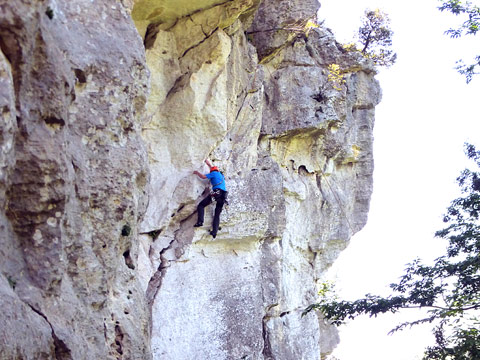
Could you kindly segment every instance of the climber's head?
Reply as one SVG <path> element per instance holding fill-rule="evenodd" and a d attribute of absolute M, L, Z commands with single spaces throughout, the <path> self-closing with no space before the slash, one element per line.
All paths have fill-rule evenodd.
<path fill-rule="evenodd" d="M 219 171 L 218 168 L 219 167 L 214 166 L 210 168 L 210 172 L 217 171 Z"/>

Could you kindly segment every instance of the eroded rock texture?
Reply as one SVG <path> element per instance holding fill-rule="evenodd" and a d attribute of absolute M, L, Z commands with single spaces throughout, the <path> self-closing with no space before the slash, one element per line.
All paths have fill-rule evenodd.
<path fill-rule="evenodd" d="M 0 359 L 317 359 L 332 350 L 338 335 L 314 313 L 302 318 L 301 311 L 316 298 L 317 284 L 353 234 L 365 225 L 372 188 L 372 133 L 375 106 L 381 98 L 373 67 L 357 54 L 345 52 L 326 28 L 305 28 L 319 6 L 315 0 L 152 0 L 58 1 L 12 0 L 0 2 L 0 105 L 2 120 L 0 127 L 0 255 L 0 303 L 6 311 L 0 312 Z M 208 207 L 205 228 L 194 228 L 196 204 L 204 197 L 206 184 L 192 174 L 193 170 L 206 171 L 202 161 L 209 157 L 226 175 L 230 204 L 222 214 L 222 228 L 215 240 L 208 233 L 213 207 Z M 338 65 L 341 73 L 333 73 L 332 63 Z"/>
<path fill-rule="evenodd" d="M 10 1 L 1 3 L 0 34 L 1 38 L 2 180 L 0 227 L 2 291 L 2 305 L 10 311 L 0 313 L 2 358 L 37 359 L 46 358 L 71 359 L 148 358 L 150 339 L 149 318 L 145 300 L 137 279 L 136 263 L 138 223 L 147 201 L 143 190 L 149 175 L 143 140 L 140 136 L 143 110 L 147 93 L 147 76 L 142 43 L 128 13 L 121 4 L 111 1 L 93 3 L 87 0 L 54 2 L 36 1 Z"/>

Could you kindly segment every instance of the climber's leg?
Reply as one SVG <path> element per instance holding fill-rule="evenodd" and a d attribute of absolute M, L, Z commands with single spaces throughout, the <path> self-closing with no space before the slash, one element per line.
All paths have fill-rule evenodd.
<path fill-rule="evenodd" d="M 210 233 L 213 237 L 214 238 L 215 238 L 219 228 L 220 219 L 220 215 L 222 211 L 224 203 L 224 196 L 222 195 L 217 199 L 216 204 L 214 217 L 212 226 L 212 230 Z"/>
<path fill-rule="evenodd" d="M 197 209 L 197 223 L 193 226 L 197 227 L 202 226 L 204 221 L 204 208 L 210 204 L 211 204 L 212 200 L 210 195 L 209 195 L 205 198 L 198 204 Z"/>

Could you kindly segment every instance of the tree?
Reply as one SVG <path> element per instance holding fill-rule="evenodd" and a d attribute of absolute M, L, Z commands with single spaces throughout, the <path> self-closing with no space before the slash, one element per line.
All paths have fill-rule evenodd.
<path fill-rule="evenodd" d="M 463 195 L 452 201 L 443 220 L 446 224 L 445 228 L 435 233 L 436 237 L 448 240 L 446 254 L 436 259 L 432 265 L 425 265 L 418 259 L 409 264 L 399 282 L 389 285 L 394 292 L 389 297 L 383 297 L 366 294 L 365 298 L 354 301 L 339 301 L 327 297 L 319 303 L 310 305 L 303 313 L 318 309 L 335 325 L 340 325 L 347 319 L 352 319 L 363 314 L 374 316 L 387 312 L 394 313 L 401 309 L 410 308 L 423 308 L 428 310 L 426 317 L 399 325 L 392 332 L 411 326 L 424 323 L 432 323 L 435 337 L 435 345 L 427 348 L 424 355 L 424 360 L 467 360 L 480 359 L 480 323 L 479 319 L 480 305 L 480 185 L 480 154 L 473 145 L 466 144 L 466 154 L 477 165 L 477 171 L 464 170 L 457 179 Z"/>
<path fill-rule="evenodd" d="M 454 0 L 442 0 L 442 5 L 438 7 L 440 11 L 448 11 L 457 16 L 462 17 L 463 22 L 457 29 L 450 29 L 445 32 L 448 35 L 453 38 L 458 38 L 464 35 L 476 35 L 480 28 L 480 7 L 468 1 Z M 465 64 L 462 60 L 458 60 L 456 69 L 463 75 L 465 75 L 468 84 L 472 79 L 473 75 L 478 74 L 476 71 L 477 66 L 480 66 L 480 56 L 478 54 L 470 64 Z"/>
<path fill-rule="evenodd" d="M 365 12 L 362 24 L 358 31 L 358 39 L 362 46 L 361 53 L 365 56 L 372 59 L 377 65 L 389 67 L 395 63 L 397 55 L 391 49 L 393 32 L 390 28 L 390 21 L 387 14 L 378 9 L 374 10 L 367 10 Z"/>

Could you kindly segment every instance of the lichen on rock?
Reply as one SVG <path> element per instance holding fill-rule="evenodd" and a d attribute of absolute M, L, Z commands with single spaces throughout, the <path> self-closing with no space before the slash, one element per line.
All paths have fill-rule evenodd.
<path fill-rule="evenodd" d="M 301 317 L 302 310 L 317 298 L 317 284 L 354 233 L 365 226 L 372 189 L 374 112 L 382 94 L 372 64 L 357 54 L 346 52 L 325 27 L 301 30 L 318 8 L 317 0 L 207 0 L 203 1 L 133 0 L 94 2 L 79 0 L 65 2 L 13 0 L 4 5 L 0 17 L 0 108 L 3 117 L 0 126 L 0 254 L 0 290 L 4 306 L 12 305 L 0 317 L 13 330 L 0 339 L 4 358 L 113 359 L 313 359 L 330 352 L 339 339 L 335 331 L 316 314 Z M 192 174 L 193 170 L 204 171 L 203 160 L 209 157 L 225 174 L 230 204 L 221 215 L 221 230 L 214 240 L 207 232 L 212 221 L 211 206 L 207 210 L 205 227 L 194 229 L 196 204 L 206 195 L 206 184 Z M 23 322 L 19 326 L 11 321 L 13 315 Z"/>

